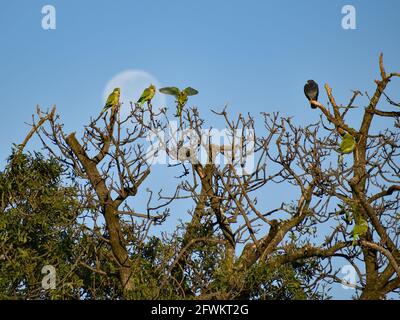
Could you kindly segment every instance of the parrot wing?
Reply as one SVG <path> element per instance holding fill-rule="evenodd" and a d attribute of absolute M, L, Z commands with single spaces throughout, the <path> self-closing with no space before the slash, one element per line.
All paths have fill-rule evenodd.
<path fill-rule="evenodd" d="M 162 93 L 175 96 L 176 98 L 179 95 L 180 91 L 177 87 L 163 87 L 165 88 L 161 88 L 158 90 Z"/>
<path fill-rule="evenodd" d="M 151 94 L 151 90 L 148 88 L 146 88 L 142 93 L 140 97 L 137 102 L 140 103 L 145 101 L 149 98 Z"/>
<path fill-rule="evenodd" d="M 117 87 L 108 97 L 105 105 L 102 111 L 102 113 L 106 111 L 110 108 L 111 108 L 119 102 L 119 97 L 117 91 Z"/>
<path fill-rule="evenodd" d="M 196 89 L 189 87 L 188 87 L 183 90 L 186 94 L 188 96 L 192 96 L 198 94 L 198 91 Z"/>

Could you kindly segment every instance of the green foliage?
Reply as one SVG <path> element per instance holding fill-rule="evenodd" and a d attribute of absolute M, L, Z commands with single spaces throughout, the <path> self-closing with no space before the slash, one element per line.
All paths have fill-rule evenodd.
<path fill-rule="evenodd" d="M 45 159 L 39 153 L 25 155 L 13 153 L 5 169 L 0 175 L 0 299 L 35 299 L 40 298 L 63 299 L 100 299 L 121 297 L 121 289 L 115 263 L 110 257 L 110 247 L 94 234 L 90 234 L 80 222 L 80 216 L 84 210 L 79 200 L 79 190 L 74 186 L 66 186 L 62 184 L 64 169 L 54 158 Z M 56 288 L 51 290 L 42 288 L 42 268 L 48 264 L 56 269 Z M 101 265 L 102 275 L 84 266 L 95 268 Z"/>
<path fill-rule="evenodd" d="M 234 297 L 242 299 L 293 300 L 316 299 L 321 299 L 323 296 L 312 291 L 308 285 L 314 275 L 314 271 L 318 266 L 317 260 L 308 259 L 310 260 L 299 261 L 282 265 L 271 265 L 259 262 L 255 264 L 246 271 L 233 270 L 230 272 L 222 265 L 214 274 L 215 279 L 212 283 L 210 289 L 218 297 Z"/>
<path fill-rule="evenodd" d="M 166 276 L 166 272 L 176 260 L 183 239 L 176 233 L 164 239 L 153 236 L 142 239 L 138 228 L 131 236 L 130 242 L 132 250 L 130 255 L 133 281 L 135 290 L 124 296 L 119 279 L 118 268 L 108 243 L 104 241 L 108 236 L 105 229 L 96 227 L 90 232 L 80 220 L 80 216 L 89 212 L 80 202 L 79 191 L 75 186 L 65 186 L 62 182 L 65 173 L 62 166 L 54 159 L 45 159 L 39 153 L 32 155 L 12 155 L 5 170 L 0 173 L 0 256 L 2 260 L 0 266 L 0 298 L 5 299 L 25 298 L 79 299 L 171 299 L 194 298 L 200 294 L 210 298 L 294 299 L 312 299 L 317 297 L 305 286 L 316 266 L 314 261 L 305 261 L 273 267 L 258 262 L 248 270 L 240 272 L 233 267 L 234 262 L 226 259 L 225 246 L 218 242 L 215 236 L 215 222 L 212 212 L 207 208 L 198 227 L 188 228 L 182 224 L 181 233 L 188 232 L 189 239 L 208 239 L 195 242 L 191 245 L 184 270 L 184 283 L 179 287 L 173 277 Z M 40 286 L 44 275 L 40 272 L 45 265 L 55 266 L 57 274 L 56 289 L 47 291 Z M 185 291 L 190 292 L 194 295 L 187 296 Z"/>
<path fill-rule="evenodd" d="M 66 187 L 61 185 L 61 175 L 64 169 L 53 159 L 44 159 L 40 154 L 30 155 L 13 154 L 10 158 L 7 166 L 0 176 L 0 255 L 3 261 L 0 265 L 0 298 L 36 297 L 46 295 L 41 286 L 42 275 L 40 270 L 46 265 L 51 265 L 57 268 L 57 277 L 67 276 L 70 271 L 73 261 L 76 232 L 75 227 L 75 221 L 79 211 L 79 203 L 77 199 L 77 190 L 73 187 Z M 72 275 L 65 278 L 65 284 L 74 287 L 79 287 L 80 279 Z M 74 295 L 70 289 L 66 292 L 63 287 L 52 292 L 53 296 Z"/>

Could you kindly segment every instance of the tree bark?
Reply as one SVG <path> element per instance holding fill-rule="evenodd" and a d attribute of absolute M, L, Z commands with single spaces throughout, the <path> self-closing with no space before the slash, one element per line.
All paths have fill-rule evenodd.
<path fill-rule="evenodd" d="M 124 294 L 126 297 L 134 288 L 133 282 L 131 280 L 132 273 L 128 251 L 125 246 L 119 218 L 117 213 L 118 209 L 116 204 L 112 199 L 109 191 L 104 180 L 101 176 L 96 166 L 96 162 L 88 157 L 85 151 L 77 140 L 74 133 L 71 133 L 65 140 L 83 167 L 87 176 L 99 199 L 104 217 L 106 222 L 106 227 L 109 234 L 110 245 L 114 256 L 118 264 L 120 279 Z"/>

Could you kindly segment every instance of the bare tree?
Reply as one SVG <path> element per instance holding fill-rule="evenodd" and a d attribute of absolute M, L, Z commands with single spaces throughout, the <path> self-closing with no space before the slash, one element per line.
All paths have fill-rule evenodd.
<path fill-rule="evenodd" d="M 64 132 L 62 124 L 58 123 L 58 116 L 53 112 L 45 116 L 49 121 L 49 128 L 43 128 L 38 133 L 45 147 L 54 156 L 71 168 L 76 176 L 84 182 L 82 196 L 91 199 L 95 198 L 97 204 L 104 218 L 107 232 L 108 241 L 112 250 L 114 260 L 118 267 L 121 282 L 124 292 L 131 292 L 135 288 L 131 278 L 133 270 L 130 258 L 130 244 L 127 236 L 124 232 L 124 221 L 121 216 L 134 216 L 149 219 L 164 219 L 163 214 L 154 217 L 149 213 L 137 213 L 129 207 L 128 199 L 136 195 L 140 186 L 150 173 L 150 168 L 145 160 L 143 147 L 142 143 L 146 135 L 146 128 L 137 123 L 132 123 L 133 114 L 140 113 L 142 117 L 145 112 L 137 105 L 132 105 L 131 112 L 124 119 L 120 119 L 120 106 L 111 110 L 107 113 L 99 115 L 97 119 L 92 120 L 85 128 L 82 138 L 78 140 L 75 132 L 68 134 Z M 39 112 L 40 120 L 43 116 Z"/>
<path fill-rule="evenodd" d="M 257 131 L 258 119 L 241 115 L 231 121 L 226 110 L 214 113 L 226 123 L 226 138 L 223 144 L 213 141 L 213 131 L 209 129 L 196 108 L 187 109 L 175 132 L 167 138 L 160 134 L 171 126 L 166 108 L 154 111 L 151 103 L 145 110 L 133 104 L 128 115 L 122 120 L 119 106 L 108 114 L 101 114 L 86 126 L 80 140 L 75 133 L 66 134 L 54 111 L 44 114 L 38 111 L 40 124 L 47 120 L 49 126 L 36 131 L 47 150 L 70 168 L 82 184 L 82 197 L 95 202 L 104 218 L 107 234 L 104 239 L 111 247 L 125 297 L 137 289 L 131 275 L 143 268 L 134 258 L 135 246 L 145 244 L 151 224 L 161 223 L 169 216 L 171 202 L 193 200 L 189 221 L 164 243 L 169 248 L 155 268 L 160 272 L 155 281 L 157 290 L 151 293 L 151 298 L 164 297 L 173 292 L 173 297 L 187 298 L 191 297 L 228 299 L 241 298 L 268 298 L 268 288 L 276 277 L 284 277 L 283 287 L 289 283 L 299 295 L 294 297 L 316 297 L 328 283 L 342 282 L 338 275 L 338 260 L 345 259 L 359 276 L 359 283 L 351 285 L 362 299 L 381 299 L 391 292 L 398 292 L 400 286 L 399 223 L 399 131 L 399 112 L 378 110 L 383 95 L 390 106 L 399 107 L 384 91 L 392 78 L 399 77 L 398 73 L 386 73 L 380 56 L 380 79 L 372 96 L 356 91 L 345 106 L 336 104 L 330 85 L 325 85 L 330 107 L 316 101 L 311 102 L 321 114 L 321 120 L 315 124 L 296 126 L 292 119 L 273 114 L 262 114 L 262 129 Z M 157 189 L 158 199 L 154 198 L 155 190 L 151 190 L 146 212 L 136 212 L 130 203 L 151 171 L 151 160 L 162 151 L 182 167 L 183 173 L 168 194 Z M 359 128 L 351 127 L 347 120 L 349 113 L 359 109 L 354 104 L 359 97 L 368 98 L 368 105 L 363 111 Z M 394 127 L 378 133 L 372 133 L 372 122 L 375 116 L 394 119 Z M 268 207 L 268 199 L 276 198 L 274 188 L 289 188 L 296 197 Z M 340 155 L 339 144 L 344 134 L 350 134 L 356 142 L 352 155 Z M 133 234 L 129 227 L 139 220 L 144 222 Z M 156 136 L 156 143 L 145 139 L 150 135 Z"/>

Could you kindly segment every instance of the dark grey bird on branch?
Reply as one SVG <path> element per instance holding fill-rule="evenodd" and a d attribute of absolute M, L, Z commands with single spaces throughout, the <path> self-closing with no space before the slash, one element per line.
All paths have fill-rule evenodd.
<path fill-rule="evenodd" d="M 319 90 L 318 85 L 314 80 L 308 80 L 304 87 L 304 92 L 308 100 L 310 101 L 312 100 L 317 101 L 318 99 Z M 312 104 L 310 104 L 313 109 L 314 109 L 317 107 Z"/>

